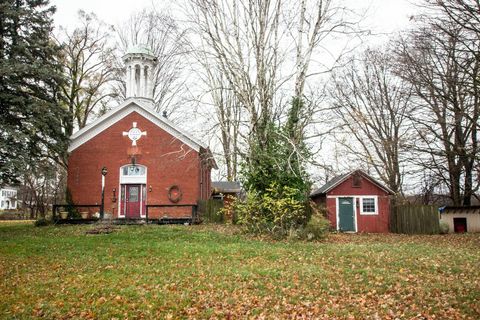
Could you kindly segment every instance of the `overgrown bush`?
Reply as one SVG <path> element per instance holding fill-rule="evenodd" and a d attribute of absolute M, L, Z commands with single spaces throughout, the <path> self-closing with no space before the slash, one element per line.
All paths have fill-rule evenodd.
<path fill-rule="evenodd" d="M 318 240 L 324 238 L 327 234 L 330 228 L 330 221 L 323 216 L 318 214 L 314 214 L 309 221 L 305 227 L 304 227 L 300 236 L 300 239 L 311 241 L 314 240 Z"/>
<path fill-rule="evenodd" d="M 248 153 L 241 164 L 240 173 L 244 188 L 248 191 L 245 201 L 237 201 L 234 214 L 239 224 L 243 225 L 248 232 L 255 233 L 268 233 L 277 238 L 289 237 L 293 234 L 302 234 L 312 215 L 312 208 L 308 196 L 311 186 L 306 169 L 307 160 L 312 156 L 306 144 L 304 135 L 305 123 L 302 119 L 305 115 L 307 108 L 302 97 L 293 97 L 291 107 L 287 109 L 287 117 L 283 123 L 277 119 L 266 117 L 262 118 L 249 138 Z"/>
<path fill-rule="evenodd" d="M 273 184 L 262 194 L 249 192 L 244 201 L 239 200 L 234 203 L 235 214 L 238 218 L 238 223 L 242 225 L 248 233 L 257 234 L 268 234 L 277 239 L 281 239 L 286 238 L 312 240 L 321 238 L 325 234 L 329 227 L 329 223 L 322 215 L 320 211 L 315 205 L 309 201 L 303 201 L 297 200 L 298 190 L 287 186 L 279 187 Z"/>
<path fill-rule="evenodd" d="M 449 225 L 445 222 L 444 221 L 440 221 L 439 227 L 440 233 L 441 234 L 448 234 L 449 232 Z"/>

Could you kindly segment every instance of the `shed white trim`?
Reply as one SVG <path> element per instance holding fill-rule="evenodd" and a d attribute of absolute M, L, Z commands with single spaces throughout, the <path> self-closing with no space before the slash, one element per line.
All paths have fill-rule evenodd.
<path fill-rule="evenodd" d="M 355 233 L 359 232 L 358 231 L 357 214 L 356 205 L 358 196 L 335 196 L 330 198 L 336 198 L 336 230 L 338 231 L 340 230 L 339 223 L 339 199 L 342 198 L 353 198 L 353 206 L 352 204 L 353 209 L 353 213 L 355 229 Z"/>
<path fill-rule="evenodd" d="M 377 215 L 379 214 L 378 201 L 378 196 L 374 195 L 370 196 L 362 196 L 358 197 L 360 200 L 360 209 L 359 211 L 361 215 Z M 364 212 L 363 209 L 363 200 L 367 198 L 372 199 L 373 197 L 374 201 L 375 211 L 373 212 Z"/>

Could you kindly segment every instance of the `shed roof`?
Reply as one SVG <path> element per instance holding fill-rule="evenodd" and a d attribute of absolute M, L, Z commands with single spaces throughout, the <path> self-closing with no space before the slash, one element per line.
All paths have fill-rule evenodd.
<path fill-rule="evenodd" d="M 361 170 L 355 170 L 350 172 L 336 176 L 330 180 L 325 184 L 310 194 L 310 197 L 312 197 L 325 194 L 346 180 L 351 176 L 356 173 L 360 174 L 365 178 L 369 180 L 380 188 L 384 190 L 390 194 L 394 194 L 394 192 L 389 188 L 385 186 L 369 175 Z"/>
<path fill-rule="evenodd" d="M 212 184 L 213 191 L 219 193 L 237 193 L 241 192 L 241 186 L 239 182 L 237 181 L 213 181 Z"/>
<path fill-rule="evenodd" d="M 332 187 L 338 184 L 342 181 L 349 176 L 349 173 L 345 173 L 347 174 L 344 174 L 336 176 L 330 180 L 325 184 L 313 192 L 312 192 L 310 196 L 314 196 L 324 194 L 328 192 Z"/>

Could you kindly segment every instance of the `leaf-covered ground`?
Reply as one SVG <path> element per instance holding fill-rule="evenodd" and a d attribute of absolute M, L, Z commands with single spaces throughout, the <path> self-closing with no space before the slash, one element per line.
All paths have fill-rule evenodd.
<path fill-rule="evenodd" d="M 85 234 L 94 226 L 63 226 L 36 228 L 28 224 L 0 224 L 0 317 L 7 319 L 43 318 L 48 319 L 132 319 L 223 318 L 374 319 L 480 319 L 480 234 L 434 236 L 370 235 L 332 235 L 322 243 L 278 242 L 247 238 L 234 232 L 228 227 L 202 226 L 124 226 L 109 234 Z"/>

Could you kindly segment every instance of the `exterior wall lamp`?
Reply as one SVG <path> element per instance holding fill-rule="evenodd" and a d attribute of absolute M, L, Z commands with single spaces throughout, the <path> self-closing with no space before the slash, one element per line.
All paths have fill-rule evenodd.
<path fill-rule="evenodd" d="M 104 217 L 104 199 L 105 181 L 105 176 L 106 176 L 108 172 L 106 166 L 103 166 L 101 170 L 102 180 L 102 187 L 101 198 L 100 215 L 100 219 L 103 219 Z"/>

